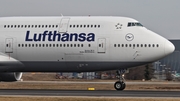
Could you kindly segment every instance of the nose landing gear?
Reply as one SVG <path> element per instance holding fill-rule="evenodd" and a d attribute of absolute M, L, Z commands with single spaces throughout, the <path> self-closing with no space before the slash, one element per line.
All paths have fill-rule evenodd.
<path fill-rule="evenodd" d="M 124 90 L 126 86 L 125 82 L 124 84 L 125 79 L 124 78 L 124 74 L 126 71 L 126 69 L 121 69 L 123 70 L 117 70 L 116 73 L 117 74 L 116 78 L 120 80 L 116 82 L 115 81 L 114 87 L 115 89 L 121 91 L 119 90 Z"/>

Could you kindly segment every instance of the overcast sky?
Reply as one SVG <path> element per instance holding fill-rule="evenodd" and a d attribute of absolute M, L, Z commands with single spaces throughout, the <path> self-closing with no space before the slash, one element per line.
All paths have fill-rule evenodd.
<path fill-rule="evenodd" d="M 1 17 L 8 16 L 59 16 L 62 14 L 65 16 L 85 16 L 89 15 L 96 16 L 125 16 L 133 18 L 141 22 L 144 26 L 153 31 L 169 39 L 180 39 L 180 0 L 0 0 L 0 15 Z"/>

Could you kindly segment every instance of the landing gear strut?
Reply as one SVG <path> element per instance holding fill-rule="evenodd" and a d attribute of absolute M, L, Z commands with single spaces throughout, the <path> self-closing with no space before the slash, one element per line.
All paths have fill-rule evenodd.
<path fill-rule="evenodd" d="M 124 78 L 124 74 L 126 71 L 126 69 L 121 69 L 123 70 L 117 70 L 116 73 L 116 75 L 117 73 L 116 78 L 120 80 L 116 82 L 115 81 L 114 88 L 117 90 L 124 90 L 126 86 L 125 82 L 124 84 L 125 79 Z"/>

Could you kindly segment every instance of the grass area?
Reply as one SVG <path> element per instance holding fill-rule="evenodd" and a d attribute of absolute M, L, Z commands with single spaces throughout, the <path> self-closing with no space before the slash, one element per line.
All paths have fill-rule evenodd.
<path fill-rule="evenodd" d="M 86 90 L 89 88 L 95 88 L 95 90 L 115 90 L 114 88 L 114 84 L 97 84 L 99 83 L 91 84 L 80 84 L 82 83 L 76 84 L 71 83 L 73 84 L 53 83 L 49 83 L 31 82 L 33 83 L 27 82 L 1 82 L 0 85 L 0 89 L 49 89 L 66 90 Z M 174 91 L 176 90 L 180 91 L 180 87 L 179 84 L 138 84 L 132 85 L 134 84 L 127 84 L 125 90 L 157 90 L 170 91 Z M 38 73 L 34 74 L 30 73 L 25 73 L 23 76 L 23 80 L 26 81 L 55 81 L 55 80 L 59 81 L 59 82 L 63 80 L 64 81 L 80 81 L 84 82 L 87 80 L 75 79 L 55 79 L 55 73 Z M 102 80 L 90 80 L 90 82 L 93 81 L 97 82 L 101 82 Z M 111 80 L 103 80 L 103 83 L 104 82 L 109 81 Z M 114 82 L 116 81 L 114 80 L 113 80 Z"/>
<path fill-rule="evenodd" d="M 86 98 L 70 97 L 66 98 L 68 97 L 2 97 L 1 96 L 0 101 L 180 101 L 180 99 L 176 98 Z"/>
<path fill-rule="evenodd" d="M 115 85 L 111 84 L 80 84 L 82 83 L 75 84 L 71 83 L 73 84 L 68 83 L 70 84 L 56 83 L 43 83 L 31 82 L 33 83 L 27 82 L 29 83 L 25 82 L 1 82 L 0 85 L 0 89 L 49 89 L 66 90 L 87 90 L 89 88 L 95 88 L 95 90 L 115 90 L 113 86 Z M 136 85 L 128 84 L 125 89 L 126 90 L 156 90 L 173 91 L 179 91 L 180 89 L 180 88 L 179 84 L 162 84 L 164 85 L 160 84 L 142 84 Z"/>

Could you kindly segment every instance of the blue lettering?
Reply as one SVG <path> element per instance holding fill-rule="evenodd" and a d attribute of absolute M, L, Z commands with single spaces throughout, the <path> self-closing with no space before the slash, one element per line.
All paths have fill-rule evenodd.
<path fill-rule="evenodd" d="M 60 41 L 61 37 L 62 36 L 58 33 L 56 32 L 58 31 L 54 31 L 53 40 L 54 41 L 56 41 L 56 37 L 58 37 L 57 40 Z"/>
<path fill-rule="evenodd" d="M 86 39 L 86 34 L 85 33 L 81 33 L 80 35 L 79 33 L 79 39 L 77 39 L 81 42 L 85 41 Z"/>
<path fill-rule="evenodd" d="M 70 34 L 66 33 L 62 35 L 61 41 L 66 42 L 64 41 L 68 41 L 69 37 L 69 35 Z"/>
<path fill-rule="evenodd" d="M 38 39 L 37 36 L 37 34 L 34 34 L 34 39 L 33 37 L 34 41 L 41 41 L 41 34 L 38 35 Z"/>
<path fill-rule="evenodd" d="M 26 36 L 25 42 L 26 41 L 33 41 L 33 39 L 29 39 L 29 37 L 30 31 L 27 31 Z"/>
<path fill-rule="evenodd" d="M 74 41 L 77 41 L 78 39 L 78 34 L 74 33 L 75 34 L 70 34 L 70 41 L 73 41 L 73 35 L 74 37 Z"/>
<path fill-rule="evenodd" d="M 53 35 L 52 32 L 53 31 L 49 31 L 48 37 L 48 41 L 52 41 L 51 36 Z"/>
<path fill-rule="evenodd" d="M 93 33 L 89 33 L 87 39 L 88 43 L 89 42 L 96 40 L 93 38 L 95 38 L 95 34 Z"/>
<path fill-rule="evenodd" d="M 43 36 L 42 42 L 43 41 L 45 41 L 47 33 L 48 33 L 48 31 L 44 31 Z"/>
<path fill-rule="evenodd" d="M 73 33 L 61 33 L 63 34 L 56 32 L 58 31 L 47 31 L 47 30 L 42 33 L 38 33 L 40 34 L 37 33 L 34 33 L 31 39 L 30 35 L 30 31 L 28 31 L 26 32 L 25 41 L 36 41 L 34 42 L 41 41 L 47 41 L 45 40 L 50 41 L 60 41 L 64 42 L 71 41 L 77 41 L 81 42 L 88 41 L 88 42 L 95 41 L 95 34 L 93 33 L 85 34 L 87 33 L 79 33 L 81 34 Z"/>

